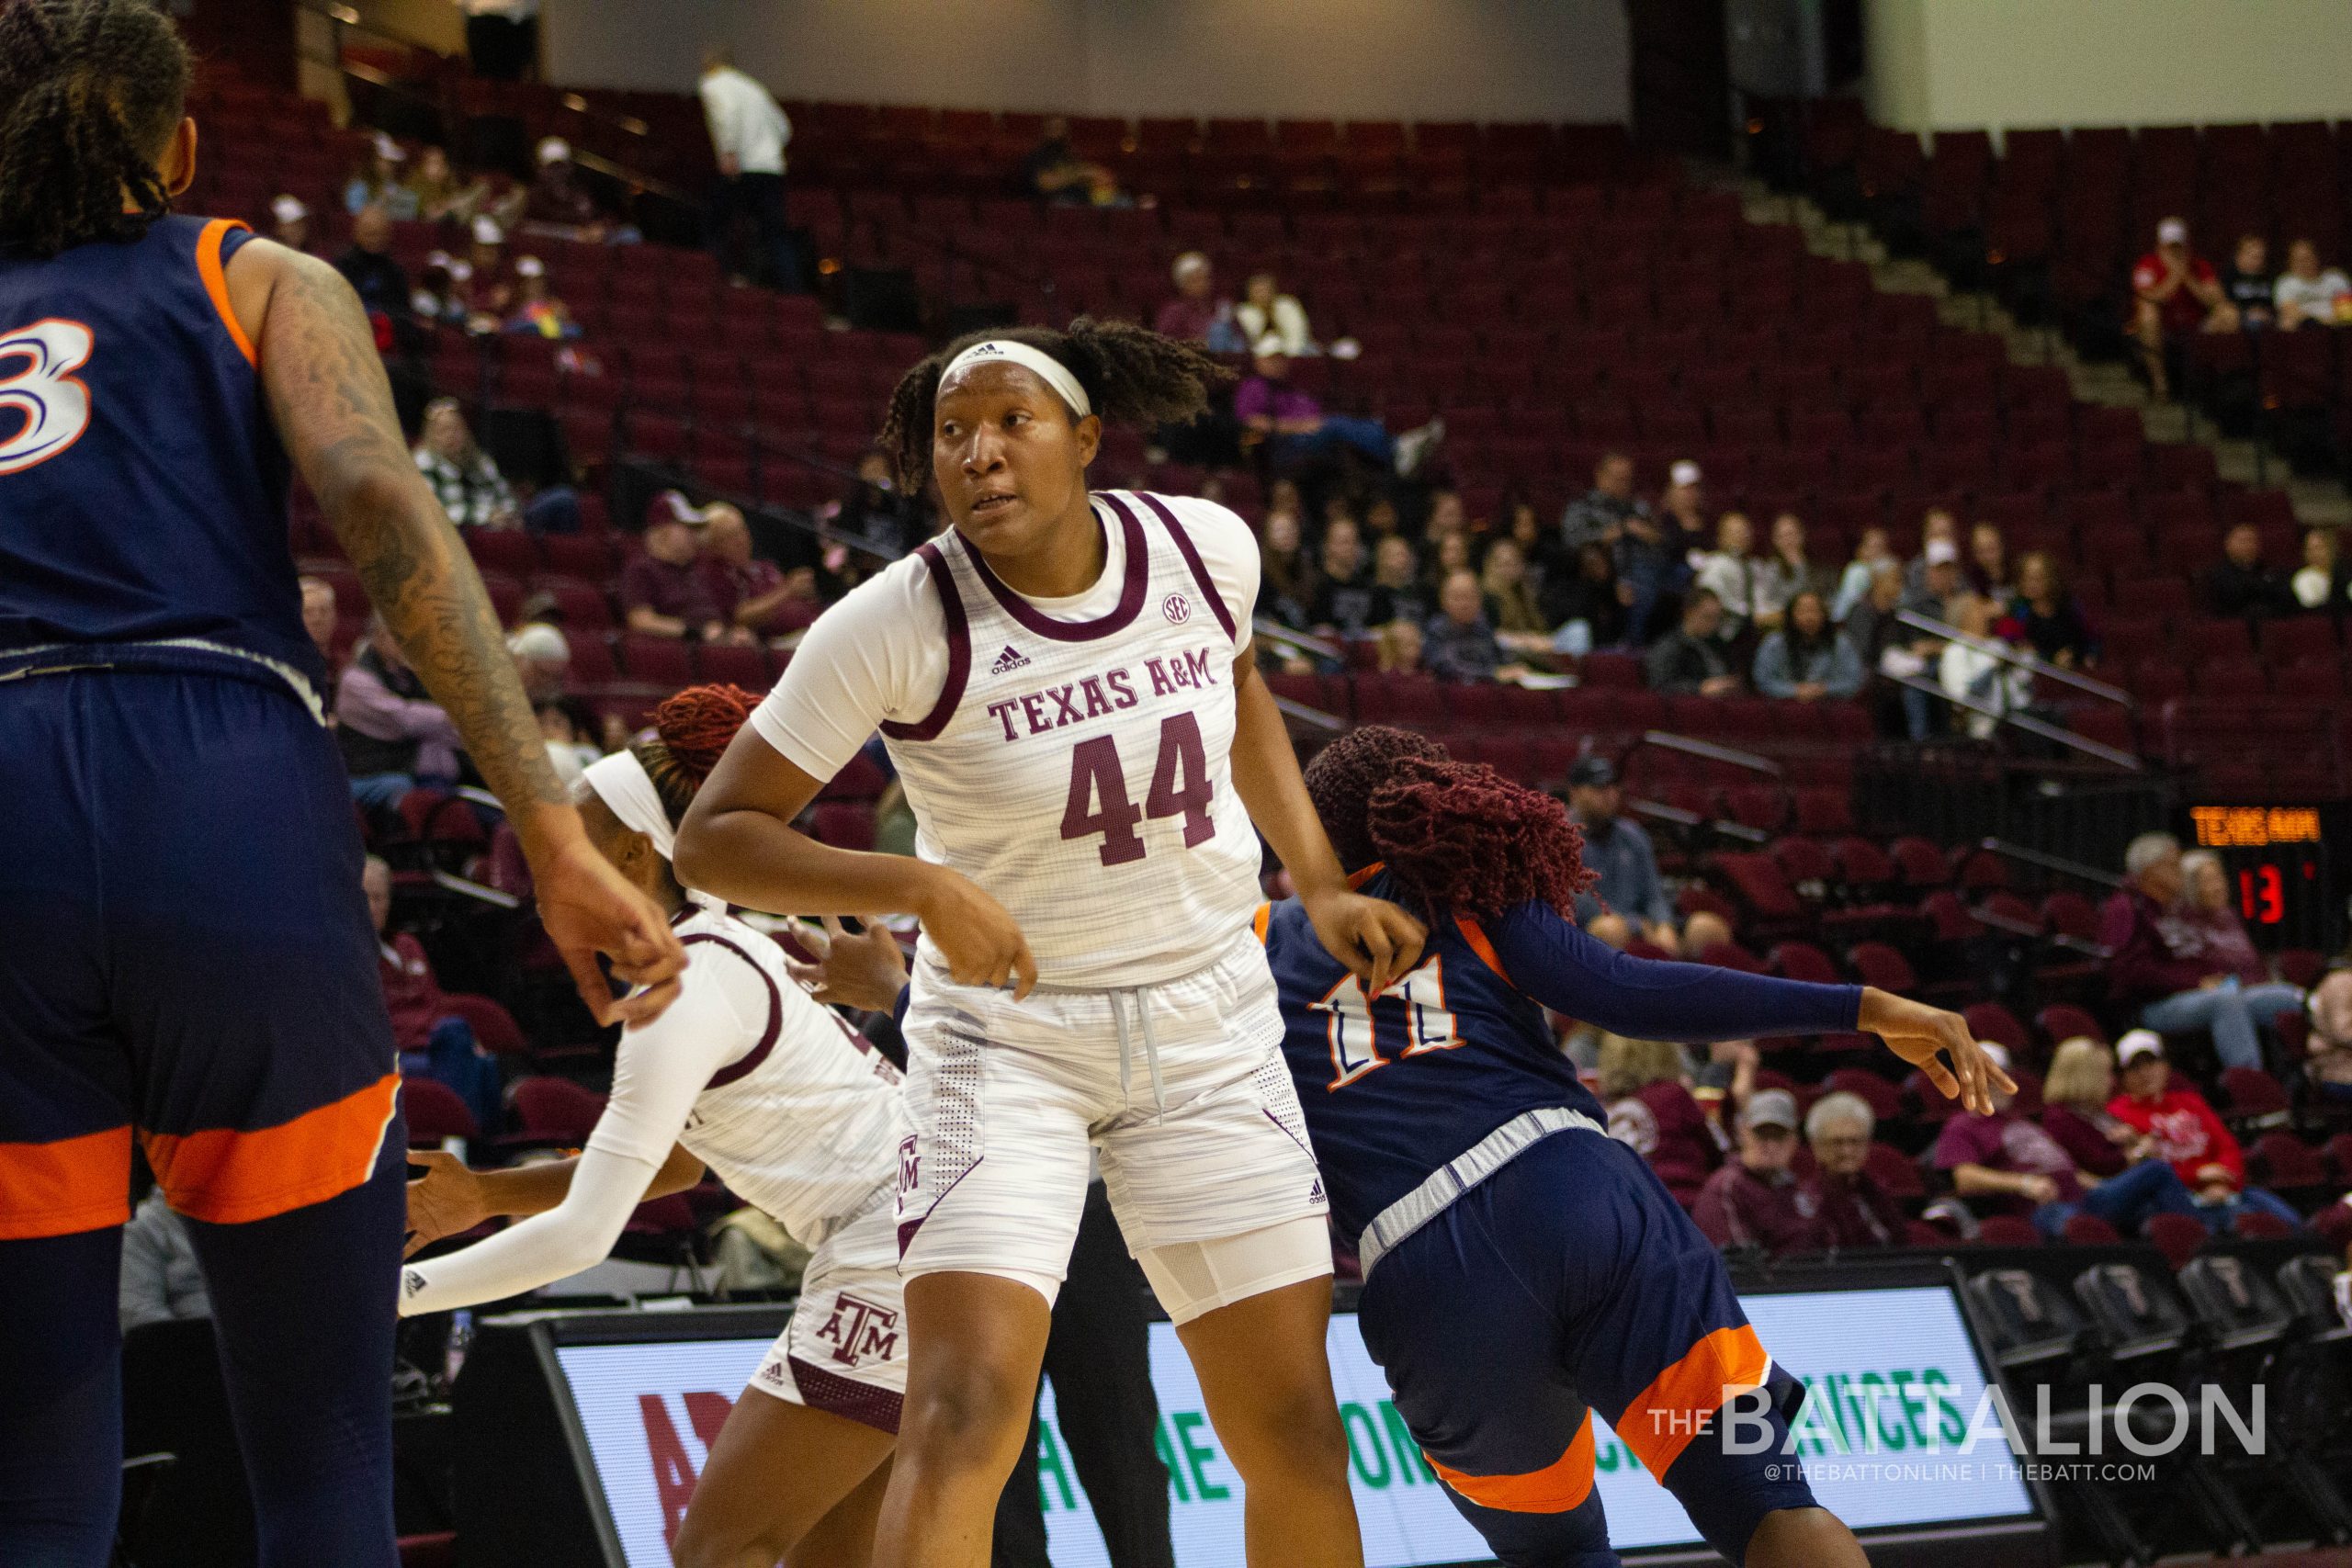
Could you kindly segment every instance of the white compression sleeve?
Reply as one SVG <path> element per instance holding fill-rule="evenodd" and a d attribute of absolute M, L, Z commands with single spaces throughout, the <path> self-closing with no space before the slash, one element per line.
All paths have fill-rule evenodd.
<path fill-rule="evenodd" d="M 557 1209 L 526 1219 L 475 1245 L 440 1258 L 411 1263 L 403 1269 L 400 1312 L 406 1317 L 503 1299 L 567 1278 L 605 1259 L 660 1166 L 591 1147 L 573 1171 L 569 1194 Z"/>
<path fill-rule="evenodd" d="M 1170 1322 L 1180 1326 L 1215 1310 L 1289 1285 L 1333 1273 L 1328 1222 L 1319 1214 L 1306 1215 L 1254 1231 L 1199 1243 L 1180 1243 L 1148 1248 L 1136 1256 Z"/>

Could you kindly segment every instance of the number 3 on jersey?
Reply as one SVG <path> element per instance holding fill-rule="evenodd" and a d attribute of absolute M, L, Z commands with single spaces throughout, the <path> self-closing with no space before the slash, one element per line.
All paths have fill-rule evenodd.
<path fill-rule="evenodd" d="M 1216 827 L 1209 811 L 1213 793 L 1204 741 L 1194 715 L 1184 711 L 1163 719 L 1151 785 L 1141 808 L 1131 800 L 1114 738 L 1104 734 L 1079 742 L 1073 750 L 1071 780 L 1059 837 L 1066 840 L 1102 836 L 1098 858 L 1105 867 L 1137 862 L 1147 856 L 1146 845 L 1136 826 L 1146 818 L 1182 818 L 1184 848 L 1192 848 L 1215 836 Z"/>
<path fill-rule="evenodd" d="M 95 338 L 89 328 L 79 322 L 51 318 L 0 334 L 0 476 L 23 470 L 55 457 L 80 438 L 90 422 L 91 407 L 87 387 L 71 375 L 90 358 Z"/>
<path fill-rule="evenodd" d="M 1314 1009 L 1327 1014 L 1334 1075 L 1328 1089 L 1342 1088 L 1394 1059 L 1455 1048 L 1461 1043 L 1455 1018 L 1445 1006 L 1442 955 L 1432 955 L 1375 998 L 1369 998 L 1354 975 L 1347 976 Z"/>

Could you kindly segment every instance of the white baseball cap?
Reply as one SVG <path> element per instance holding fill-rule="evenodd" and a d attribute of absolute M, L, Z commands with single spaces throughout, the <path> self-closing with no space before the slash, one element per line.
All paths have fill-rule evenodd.
<path fill-rule="evenodd" d="M 2122 1035 L 2117 1045 L 2117 1058 L 2120 1066 L 2128 1067 L 2137 1061 L 2146 1057 L 2164 1058 L 2163 1040 L 2156 1032 L 2146 1029 L 2134 1029 Z"/>
<path fill-rule="evenodd" d="M 285 224 L 304 220 L 311 213 L 306 204 L 291 194 L 277 196 L 271 204 L 272 215 L 278 223 Z"/>
<path fill-rule="evenodd" d="M 2157 230 L 2157 243 L 2162 244 L 2184 244 L 2188 243 L 2188 235 L 2187 224 L 2181 219 L 2168 218 L 2160 221 Z"/>
<path fill-rule="evenodd" d="M 698 527 L 709 521 L 709 508 L 695 508 L 684 492 L 674 489 L 660 492 L 650 505 L 648 516 L 649 525 L 664 522 L 677 522 Z"/>
<path fill-rule="evenodd" d="M 1675 462 L 1670 468 L 1669 476 L 1670 484 L 1675 487 L 1695 486 L 1701 482 L 1702 473 L 1700 466 L 1694 461 L 1686 459 Z"/>
<path fill-rule="evenodd" d="M 543 622 L 532 622 L 519 628 L 507 638 L 510 651 L 514 658 L 550 660 L 568 660 L 570 657 L 568 639 L 559 628 Z"/>
<path fill-rule="evenodd" d="M 1272 357 L 1283 356 L 1286 351 L 1282 338 L 1277 333 L 1270 332 L 1261 335 L 1252 345 L 1252 355 L 1261 357 Z"/>
<path fill-rule="evenodd" d="M 524 277 L 537 277 L 544 276 L 546 270 L 543 262 L 536 256 L 526 255 L 518 259 L 515 264 L 515 271 L 518 276 Z"/>
<path fill-rule="evenodd" d="M 486 245 L 497 245 L 504 243 L 505 236 L 502 226 L 493 219 L 485 215 L 479 216 L 473 220 L 470 232 L 474 243 Z"/>
<path fill-rule="evenodd" d="M 1997 1042 L 1984 1041 L 1977 1043 L 1988 1060 L 2005 1073 L 2008 1072 L 2011 1066 L 2011 1056 L 2006 1046 Z"/>
<path fill-rule="evenodd" d="M 549 136 L 541 140 L 537 146 L 537 161 L 541 166 L 570 161 L 573 153 L 568 142 L 560 137 Z"/>
<path fill-rule="evenodd" d="M 390 134 L 379 131 L 375 136 L 373 145 L 376 155 L 390 162 L 404 162 L 407 155 L 403 148 Z"/>
<path fill-rule="evenodd" d="M 1924 553 L 1926 563 L 1930 566 L 1951 564 L 1958 562 L 1959 554 L 1956 545 L 1949 539 L 1936 538 L 1927 542 Z"/>
<path fill-rule="evenodd" d="M 1786 1090 L 1766 1088 L 1750 1095 L 1741 1111 L 1738 1124 L 1749 1128 L 1770 1125 L 1793 1131 L 1802 1124 L 1795 1098 Z"/>

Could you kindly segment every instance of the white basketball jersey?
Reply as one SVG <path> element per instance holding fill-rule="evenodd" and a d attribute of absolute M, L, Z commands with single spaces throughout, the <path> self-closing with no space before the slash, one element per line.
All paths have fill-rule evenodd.
<path fill-rule="evenodd" d="M 1236 709 L 1232 669 L 1242 637 L 1234 617 L 1251 606 L 1224 604 L 1183 523 L 1159 496 L 1105 491 L 1094 496 L 1097 515 L 1124 543 L 1124 584 L 1116 606 L 1091 622 L 1055 621 L 1011 591 L 952 530 L 920 548 L 944 612 L 950 670 L 935 707 L 918 723 L 884 723 L 882 731 L 918 823 L 917 853 L 962 873 L 1001 903 L 1023 931 L 1046 986 L 1098 990 L 1159 983 L 1210 964 L 1246 925 L 1259 899 L 1260 840 L 1230 782 Z"/>
<path fill-rule="evenodd" d="M 692 965 L 724 965 L 742 959 L 765 985 L 765 1025 L 745 1051 L 708 1080 L 677 1141 L 711 1168 L 733 1192 L 775 1219 L 800 1243 L 814 1247 L 896 1175 L 902 1116 L 899 1072 L 866 1041 L 800 989 L 783 966 L 782 951 L 770 938 L 718 910 L 699 909 L 677 927 Z"/>

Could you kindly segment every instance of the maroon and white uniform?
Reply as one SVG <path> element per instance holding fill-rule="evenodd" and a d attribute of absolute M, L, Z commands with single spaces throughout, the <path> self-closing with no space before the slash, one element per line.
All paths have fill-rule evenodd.
<path fill-rule="evenodd" d="M 1026 1280 L 1051 1296 L 1075 1235 L 1093 1145 L 1129 1244 L 1161 1283 L 1151 1251 L 1238 1235 L 1322 1213 L 1325 1204 L 1279 1047 L 1283 1031 L 1263 953 L 1250 931 L 1262 851 L 1231 780 L 1235 660 L 1247 644 L 1259 573 L 1255 537 L 1229 510 L 1196 500 L 1109 491 L 1092 498 L 1107 549 L 1102 580 L 1069 600 L 1028 600 L 1009 588 L 950 530 L 821 616 L 752 723 L 781 754 L 817 778 L 830 777 L 879 728 L 918 821 L 918 854 L 962 873 L 1001 902 L 1024 931 L 1041 978 L 1030 998 L 954 984 L 927 935 L 918 951 L 908 1023 L 911 1134 L 902 1154 L 897 1214 L 905 1271 L 978 1270 Z"/>

